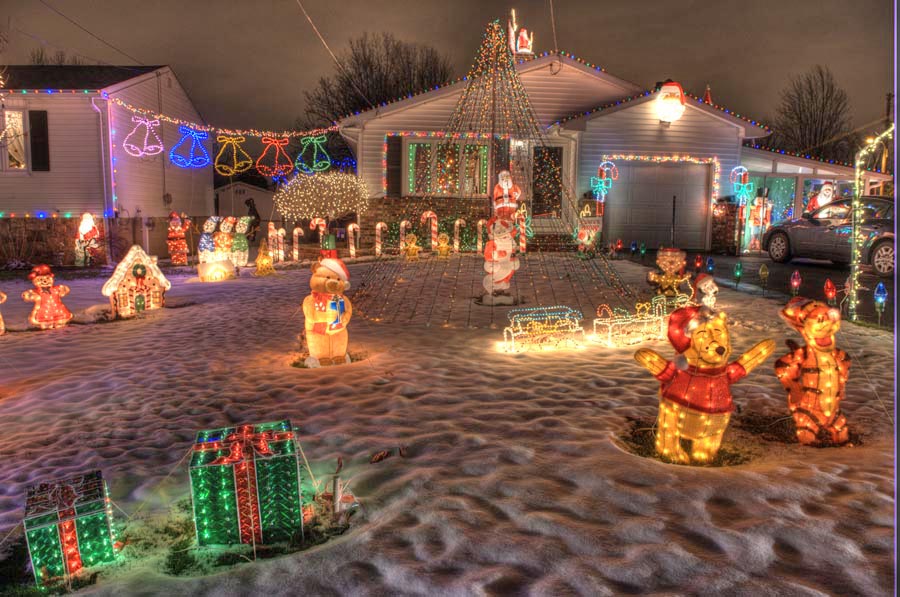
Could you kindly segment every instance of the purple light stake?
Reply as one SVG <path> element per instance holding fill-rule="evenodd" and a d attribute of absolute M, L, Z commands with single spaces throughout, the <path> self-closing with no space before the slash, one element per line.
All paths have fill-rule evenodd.
<path fill-rule="evenodd" d="M 879 282 L 874 292 L 874 298 L 876 310 L 878 314 L 878 325 L 881 326 L 881 321 L 888 295 L 886 288 L 883 282 Z"/>
<path fill-rule="evenodd" d="M 790 283 L 791 291 L 792 296 L 798 296 L 800 288 L 802 283 L 802 279 L 799 270 L 795 270 L 792 274 L 790 279 Z"/>

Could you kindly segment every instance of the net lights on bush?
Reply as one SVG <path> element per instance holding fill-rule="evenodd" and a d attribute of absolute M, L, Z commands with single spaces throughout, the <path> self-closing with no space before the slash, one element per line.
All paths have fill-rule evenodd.
<path fill-rule="evenodd" d="M 566 306 L 559 305 L 548 307 L 536 307 L 512 309 L 508 314 L 509 325 L 504 329 L 504 341 L 501 348 L 502 352 L 520 352 L 532 350 L 555 350 L 565 348 L 581 348 L 585 338 L 582 322 L 583 317 L 581 312 Z"/>
<path fill-rule="evenodd" d="M 300 467 L 294 434 L 289 419 L 270 423 L 232 427 L 202 431 L 197 434 L 190 465 L 191 490 L 196 533 L 198 545 L 262 544 L 291 541 L 302 532 L 303 521 Z"/>
<path fill-rule="evenodd" d="M 851 322 L 857 320 L 857 313 L 860 265 L 862 261 L 862 251 L 865 246 L 866 236 L 863 226 L 865 219 L 865 212 L 862 197 L 865 191 L 863 173 L 865 164 L 871 155 L 881 146 L 885 146 L 893 138 L 894 126 L 893 122 L 888 129 L 872 139 L 867 145 L 857 152 L 855 159 L 855 168 L 854 191 L 851 214 L 851 265 L 850 286 L 848 299 L 848 311 Z"/>
<path fill-rule="evenodd" d="M 51 585 L 58 581 L 67 580 L 85 568 L 115 561 L 114 540 L 111 507 L 106 484 L 99 470 L 56 481 L 41 483 L 27 487 L 24 525 L 27 545 L 36 582 L 39 587 Z"/>
<path fill-rule="evenodd" d="M 360 214 L 368 210 L 369 194 L 364 181 L 355 174 L 331 171 L 307 176 L 296 176 L 278 190 L 274 197 L 274 202 L 280 214 L 287 220 L 299 220 L 326 216 L 334 218 L 350 213 Z"/>
<path fill-rule="evenodd" d="M 712 189 L 710 201 L 711 205 L 715 206 L 718 200 L 720 192 L 720 185 L 719 181 L 721 170 L 720 162 L 717 156 L 705 158 L 676 154 L 667 156 L 663 156 L 623 154 L 603 155 L 602 160 L 615 162 L 626 161 L 636 161 L 654 163 L 690 163 L 700 165 L 711 165 L 713 170 L 712 185 Z"/>

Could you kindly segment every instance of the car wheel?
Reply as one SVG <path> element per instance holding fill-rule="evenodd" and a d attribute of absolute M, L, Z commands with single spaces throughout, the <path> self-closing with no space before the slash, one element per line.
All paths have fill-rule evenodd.
<path fill-rule="evenodd" d="M 768 246 L 768 253 L 771 259 L 776 262 L 783 263 L 790 261 L 791 257 L 790 244 L 789 240 L 786 234 L 780 232 L 776 233 L 770 238 Z"/>
<path fill-rule="evenodd" d="M 895 263 L 894 246 L 892 241 L 881 241 L 874 247 L 870 256 L 870 263 L 876 275 L 883 277 L 888 277 L 892 276 L 894 272 Z"/>

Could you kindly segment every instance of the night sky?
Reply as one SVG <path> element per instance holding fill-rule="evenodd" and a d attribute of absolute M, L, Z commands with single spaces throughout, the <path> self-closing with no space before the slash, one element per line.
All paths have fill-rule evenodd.
<path fill-rule="evenodd" d="M 829 66 L 850 97 L 856 126 L 883 117 L 886 93 L 894 88 L 893 2 L 889 0 L 630 0 L 554 0 L 559 48 L 605 68 L 609 73 L 647 87 L 670 76 L 698 95 L 710 83 L 714 101 L 759 120 L 774 115 L 779 93 L 791 76 L 819 63 Z M 303 109 L 303 92 L 335 67 L 293 0 L 104 0 L 46 0 L 74 20 L 145 64 L 170 64 L 208 122 L 221 127 L 289 128 Z M 537 52 L 554 48 L 548 0 L 492 0 L 305 0 L 306 8 L 333 49 L 340 54 L 350 38 L 365 32 L 392 32 L 401 39 L 432 44 L 450 56 L 456 75 L 466 74 L 487 23 L 495 17 L 505 21 L 510 8 L 516 8 L 520 24 L 534 31 Z M 0 63 L 28 63 L 29 52 L 41 43 L 20 31 L 45 40 L 49 54 L 60 48 L 111 64 L 133 64 L 35 0 L 1 0 L 0 27 L 11 24 L 10 43 Z"/>

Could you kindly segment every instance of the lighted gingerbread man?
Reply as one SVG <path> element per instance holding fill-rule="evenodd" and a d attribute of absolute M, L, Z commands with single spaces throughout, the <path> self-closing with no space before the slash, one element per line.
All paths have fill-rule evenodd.
<path fill-rule="evenodd" d="M 29 323 L 33 326 L 44 330 L 65 326 L 74 316 L 62 302 L 62 297 L 66 296 L 70 291 L 69 287 L 64 285 L 54 285 L 54 275 L 50 267 L 46 265 L 36 265 L 28 276 L 36 288 L 27 290 L 22 295 L 23 301 L 36 303 L 29 317 Z"/>
<path fill-rule="evenodd" d="M 795 296 L 780 313 L 781 317 L 802 336 L 806 343 L 801 347 L 792 340 L 786 340 L 791 351 L 775 362 L 775 374 L 788 393 L 788 404 L 796 426 L 797 437 L 800 443 L 813 445 L 825 441 L 834 444 L 842 444 L 848 442 L 849 434 L 845 418 L 839 406 L 845 395 L 845 388 L 849 375 L 850 357 L 835 345 L 835 335 L 840 328 L 840 312 L 824 303 Z"/>
<path fill-rule="evenodd" d="M 730 387 L 763 362 L 774 350 L 774 340 L 765 340 L 757 344 L 735 361 L 728 363 L 732 348 L 724 312 L 714 312 L 704 307 L 689 306 L 678 309 L 669 317 L 668 338 L 679 355 L 671 362 L 649 348 L 635 352 L 635 359 L 661 382 L 658 419 L 656 425 L 656 450 L 662 457 L 681 463 L 707 463 L 716 457 L 734 407 Z M 692 441 L 690 456 L 681 446 L 682 438 Z"/>
<path fill-rule="evenodd" d="M 401 245 L 401 252 L 405 255 L 406 261 L 418 261 L 421 248 L 417 243 L 418 240 L 416 234 L 406 234 L 404 241 Z"/>
<path fill-rule="evenodd" d="M 449 236 L 445 233 L 440 233 L 438 236 L 438 243 L 435 249 L 439 258 L 447 259 L 453 247 L 450 245 Z"/>
<path fill-rule="evenodd" d="M 686 263 L 686 254 L 678 248 L 663 248 L 658 251 L 656 263 L 661 271 L 649 272 L 647 278 L 648 283 L 655 287 L 658 295 L 673 297 L 681 293 L 680 287 L 684 284 L 689 284 L 690 276 L 683 274 Z"/>

